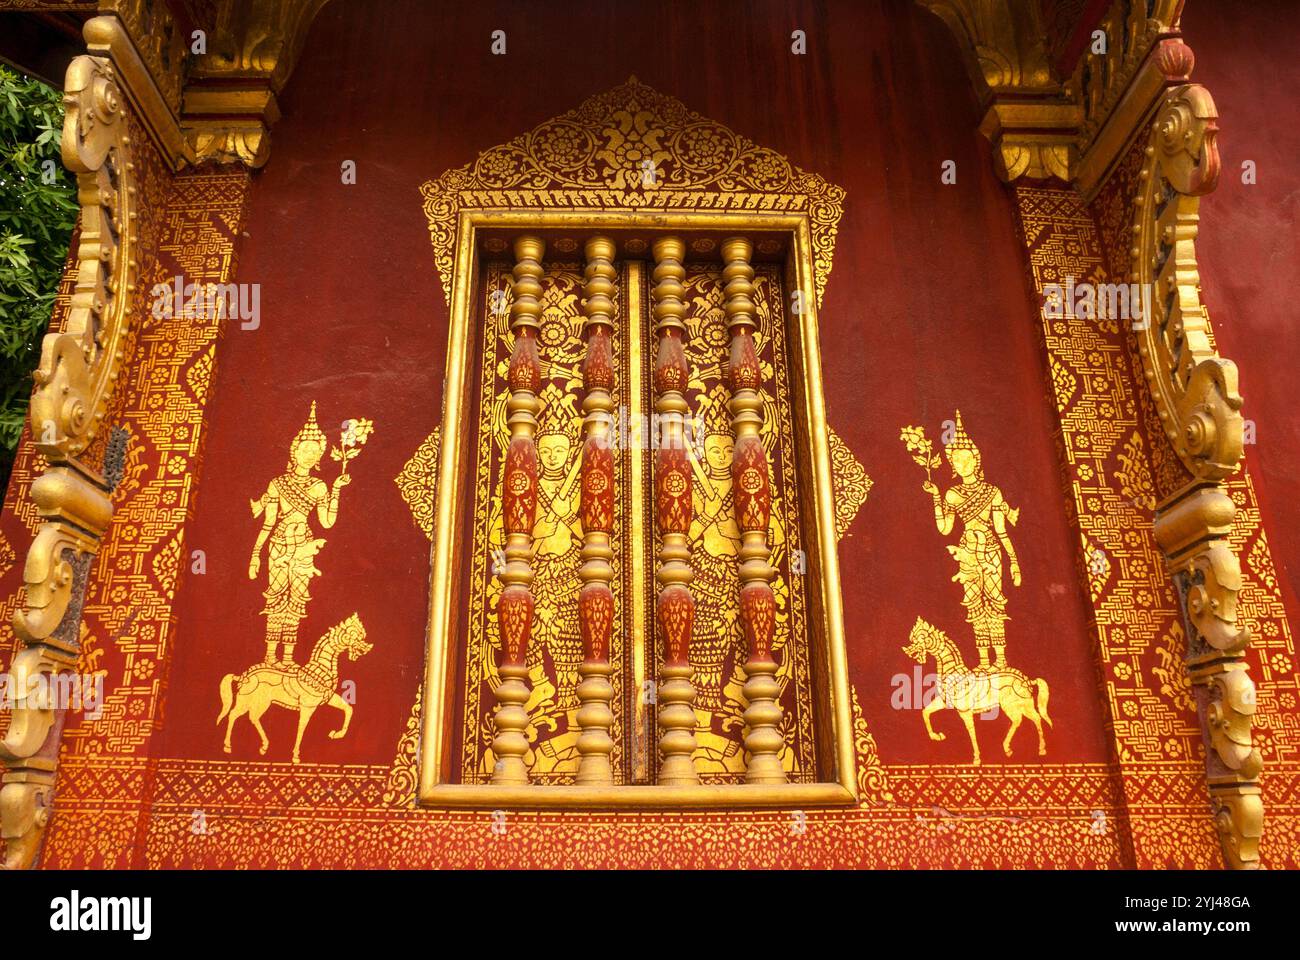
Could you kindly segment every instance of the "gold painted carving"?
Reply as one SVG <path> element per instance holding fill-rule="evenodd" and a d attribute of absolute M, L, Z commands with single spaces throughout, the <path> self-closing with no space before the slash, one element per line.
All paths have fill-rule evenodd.
<path fill-rule="evenodd" d="M 1072 104 L 1056 102 L 1027 102 L 999 99 L 990 104 L 979 130 L 994 146 L 994 168 L 1000 179 L 1009 182 L 1023 176 L 1033 179 L 1057 178 L 1069 182 L 1075 157 L 1072 134 L 1080 112 Z"/>
<path fill-rule="evenodd" d="M 65 82 L 65 118 L 61 145 L 64 164 L 76 174 L 82 206 L 74 292 L 64 329 L 45 335 L 29 413 L 36 448 L 49 464 L 30 490 L 43 522 L 28 552 L 24 569 L 24 602 L 14 613 L 12 624 L 23 646 L 12 668 L 24 685 L 0 751 L 5 767 L 0 796 L 0 830 L 6 843 L 5 867 L 18 868 L 33 864 L 48 817 L 58 747 L 51 704 L 27 699 L 27 678 L 56 674 L 75 665 L 79 649 L 79 600 L 90 563 L 113 513 L 103 478 L 77 460 L 101 429 L 123 354 L 135 273 L 135 180 L 123 98 L 112 63 L 105 59 L 80 55 L 70 63 Z"/>
<path fill-rule="evenodd" d="M 194 21 L 193 28 L 204 31 L 207 53 L 191 54 L 192 35 L 184 35 L 167 4 L 152 0 L 100 0 L 99 15 L 86 21 L 83 30 L 89 54 L 110 59 L 118 73 L 120 88 L 173 171 L 187 164 L 238 162 L 256 169 L 269 158 L 270 130 L 280 117 L 278 99 L 302 51 L 311 22 L 328 0 L 232 0 L 211 6 L 214 22 Z"/>
<path fill-rule="evenodd" d="M 1250 737 L 1256 695 L 1244 658 L 1251 632 L 1238 618 L 1238 596 L 1243 584 L 1240 563 L 1228 540 L 1237 508 L 1221 482 L 1237 468 L 1243 454 L 1244 430 L 1236 366 L 1216 353 L 1207 310 L 1202 304 L 1195 249 L 1201 196 L 1215 189 L 1220 168 L 1217 115 L 1212 98 L 1202 86 L 1189 84 L 1170 90 L 1152 125 L 1134 203 L 1131 280 L 1150 292 L 1151 310 L 1136 327 L 1142 364 L 1166 436 L 1193 479 L 1158 505 L 1154 529 L 1181 599 L 1188 640 L 1187 665 L 1206 739 L 1209 789 L 1225 861 L 1233 868 L 1257 868 L 1263 815 L 1258 779 L 1263 762 Z"/>
<path fill-rule="evenodd" d="M 612 345 L 614 331 L 615 247 L 611 238 L 598 236 L 587 239 L 583 310 L 586 351 L 583 366 L 584 392 L 583 403 L 585 443 L 581 455 L 580 501 L 582 536 L 579 605 L 578 615 L 583 642 L 583 659 L 578 671 L 582 679 L 575 692 L 581 705 L 576 717 L 581 732 L 576 745 L 580 758 L 577 782 L 587 784 L 612 784 L 613 776 L 610 755 L 615 747 L 610 732 L 613 726 L 610 649 L 615 598 L 611 586 L 614 578 L 612 536 L 614 525 L 616 488 L 613 445 L 614 403 L 612 395 L 615 378 Z"/>
<path fill-rule="evenodd" d="M 210 25 L 208 51 L 190 61 L 184 97 L 184 130 L 199 162 L 239 162 L 254 168 L 262 166 L 269 156 L 270 130 L 280 117 L 278 99 L 304 45 L 309 26 L 328 0 L 234 0 L 216 7 L 216 22 Z"/>
<path fill-rule="evenodd" d="M 468 402 L 467 363 L 482 362 L 486 388 L 478 409 L 487 410 L 493 406 L 499 361 L 486 355 L 472 360 L 470 325 L 482 304 L 476 293 L 475 232 L 481 228 L 519 233 L 545 228 L 602 230 L 606 226 L 626 231 L 705 230 L 733 233 L 781 231 L 792 245 L 787 271 L 792 288 L 812 290 L 811 230 L 804 214 L 672 214 L 627 212 L 466 210 L 460 212 L 448 371 L 448 385 L 437 480 L 428 666 L 423 703 L 419 797 L 422 804 L 608 807 L 659 805 L 712 806 L 741 802 L 758 806 L 851 803 L 857 795 L 856 766 L 839 605 L 837 564 L 833 551 L 836 521 L 815 334 L 815 298 L 808 298 L 789 332 L 793 362 L 785 372 L 792 397 L 807 390 L 807 400 L 791 411 L 810 447 L 796 450 L 817 506 L 798 548 L 806 554 L 809 576 L 799 578 L 809 591 L 813 617 L 826 617 L 825 651 L 830 667 L 832 758 L 823 775 L 815 762 L 801 767 L 786 785 L 741 784 L 726 780 L 730 770 L 697 785 L 570 785 L 558 777 L 548 777 L 546 789 L 489 785 L 464 756 L 478 752 L 476 720 L 458 745 L 444 733 L 452 670 L 449 649 L 455 638 L 452 616 L 462 603 L 448 577 L 463 514 L 461 489 L 471 450 L 481 464 L 487 460 L 496 429 L 480 434 L 478 444 L 468 443 L 463 405 Z M 477 654 L 469 654 L 469 695 L 484 680 Z M 468 521 L 475 525 L 475 558 L 480 550 L 481 512 L 477 507 Z M 446 755 L 459 746 L 467 752 L 457 760 Z M 473 559 L 473 569 L 486 569 L 490 560 Z M 471 630 L 482 614 L 471 611 Z M 471 636 L 471 651 L 481 649 Z M 709 362 L 717 366 L 717 350 Z M 471 606 L 479 594 L 471 590 Z"/>
<path fill-rule="evenodd" d="M 779 572 L 771 565 L 772 551 L 768 535 L 772 510 L 771 469 L 761 435 L 764 424 L 764 400 L 760 390 L 767 386 L 755 343 L 757 329 L 752 242 L 735 236 L 722 242 L 725 311 L 730 343 L 728 369 L 731 391 L 728 407 L 735 440 L 731 468 L 735 521 L 741 542 L 736 552 L 740 579 L 740 615 L 746 639 L 744 671 L 746 778 L 746 783 L 786 783 L 786 776 L 780 757 L 785 745 L 781 729 L 784 713 L 779 702 L 781 686 L 777 679 L 778 665 L 773 656 L 777 604 L 772 585 Z"/>
<path fill-rule="evenodd" d="M 917 0 L 946 23 L 956 38 L 977 96 L 987 111 L 979 128 L 994 146 L 994 167 L 1001 180 L 1057 178 L 1078 184 L 1088 195 L 1094 193 L 1167 84 L 1187 77 L 1192 65 L 1191 51 L 1176 38 L 1183 0 L 1115 0 L 1097 27 L 1106 33 L 1106 52 L 1093 53 L 1091 42 L 1068 79 L 1056 76 L 1038 5 L 1007 0 Z"/>
<path fill-rule="evenodd" d="M 1252 744 L 1252 719 L 1256 710 L 1256 693 L 1244 657 L 1252 634 L 1238 619 L 1238 597 L 1243 585 L 1241 566 L 1228 540 L 1236 510 L 1233 500 L 1219 484 L 1191 484 L 1168 499 L 1157 509 L 1155 531 L 1182 603 L 1188 642 L 1186 665 L 1205 739 L 1207 776 L 1216 825 L 1227 866 L 1236 869 L 1257 869 L 1263 822 L 1263 807 L 1258 780 L 1262 769 L 1261 753 Z"/>
<path fill-rule="evenodd" d="M 541 465 L 541 431 L 566 444 L 556 447 L 557 459 L 566 462 L 572 444 L 566 428 L 554 418 L 555 405 L 546 403 L 550 423 L 539 424 L 542 361 L 538 341 L 541 328 L 544 242 L 536 236 L 522 236 L 514 241 L 513 302 L 510 307 L 510 332 L 514 340 L 507 375 L 510 391 L 506 401 L 506 421 L 510 436 L 502 478 L 503 560 L 494 571 L 503 585 L 497 603 L 501 655 L 498 668 L 500 679 L 493 692 L 495 699 L 492 784 L 497 785 L 526 786 L 529 774 L 524 760 L 529 748 L 526 732 L 529 725 L 527 708 L 530 698 L 528 657 L 537 606 L 531 587 L 534 579 L 533 558 L 536 533 L 543 532 L 536 552 L 568 553 L 571 546 L 570 530 L 563 517 L 555 517 L 550 532 L 565 543 L 559 551 L 547 544 L 547 531 L 537 531 Z M 568 500 L 560 491 L 568 486 L 567 478 L 550 494 L 552 509 L 542 514 L 568 513 L 567 508 L 555 509 L 555 500 Z"/>
<path fill-rule="evenodd" d="M 174 170 L 194 161 L 194 155 L 181 130 L 179 119 L 179 93 L 184 61 L 184 47 L 179 36 L 173 33 L 174 23 L 164 4 L 153 4 L 148 10 L 142 9 L 141 0 L 122 0 L 116 15 L 95 16 L 84 24 L 83 33 L 89 54 L 110 60 L 116 70 L 120 89 L 130 102 L 136 117 L 158 147 L 167 164 Z"/>
<path fill-rule="evenodd" d="M 836 517 L 816 333 L 816 307 L 830 271 L 836 225 L 842 211 L 843 191 L 633 79 L 506 143 L 485 151 L 473 162 L 422 186 L 435 257 L 451 309 L 452 321 L 436 495 L 427 674 L 423 697 L 419 798 L 424 805 L 711 806 L 739 802 L 760 806 L 852 802 L 858 791 L 835 550 Z M 460 744 L 446 735 L 456 618 L 463 606 L 452 574 L 465 523 L 474 523 L 476 558 L 484 519 L 464 516 L 463 495 L 471 456 L 490 456 L 490 446 L 468 442 L 469 376 L 481 359 L 471 354 L 478 309 L 480 230 L 517 235 L 559 229 L 588 235 L 616 231 L 646 244 L 673 231 L 762 236 L 768 247 L 779 232 L 788 252 L 784 287 L 808 292 L 804 309 L 791 325 L 791 358 L 787 388 L 807 401 L 793 412 L 806 443 L 797 452 L 816 506 L 800 547 L 809 562 L 810 622 L 824 625 L 833 744 L 822 777 L 816 761 L 804 765 L 783 785 L 741 784 L 725 780 L 743 771 L 743 759 L 709 761 L 707 740 L 697 739 L 702 784 L 646 784 L 637 731 L 631 732 L 633 757 L 621 769 L 615 749 L 615 778 L 636 776 L 635 785 L 590 786 L 571 784 L 572 775 L 554 765 L 545 790 L 487 784 L 469 754 L 481 755 L 479 720 L 467 717 Z M 471 636 L 469 697 L 486 678 Z M 716 745 L 733 748 L 736 734 L 723 729 Z M 482 383 L 494 383 L 499 373 L 494 360 Z M 794 751 L 787 750 L 781 761 L 789 774 Z M 617 587 L 626 577 L 615 561 Z M 483 611 L 471 612 L 471 633 Z M 697 738 L 716 732 L 697 726 Z M 710 711 L 709 725 L 725 717 Z"/>
<path fill-rule="evenodd" d="M 690 544 L 697 494 L 684 432 L 684 421 L 690 409 L 684 394 L 689 370 L 683 342 L 687 337 L 683 258 L 687 247 L 680 237 L 662 237 L 654 245 L 654 285 L 652 291 L 657 356 L 654 373 L 654 408 L 661 421 L 662 439 L 655 455 L 654 476 L 656 526 L 660 545 L 655 576 L 657 586 L 656 619 L 663 657 L 657 691 L 660 762 L 657 782 L 666 785 L 693 785 L 699 782 L 694 755 L 697 748 L 695 703 L 697 695 L 692 678 L 700 658 L 695 633 L 696 601 L 690 586 L 695 579 Z"/>
<path fill-rule="evenodd" d="M 580 107 L 544 122 L 519 137 L 481 153 L 475 161 L 423 184 L 421 190 L 444 294 L 451 302 L 458 217 L 464 210 L 501 208 L 693 213 L 806 214 L 812 233 L 814 287 L 819 304 L 831 271 L 837 224 L 843 212 L 844 190 L 817 175 L 803 171 L 779 153 L 756 144 L 723 125 L 687 109 L 680 101 L 631 78 L 626 83 L 588 99 Z"/>
<path fill-rule="evenodd" d="M 1079 58 L 1068 86 L 1083 111 L 1076 142 L 1080 157 L 1075 173 L 1080 190 L 1091 197 L 1149 116 L 1166 85 L 1187 80 L 1194 62 L 1191 50 L 1177 38 L 1183 0 L 1159 0 L 1153 5 L 1144 0 L 1115 0 L 1095 28 L 1105 33 L 1106 53 L 1094 53 L 1092 42 Z"/>
<path fill-rule="evenodd" d="M 180 113 L 184 67 L 188 45 L 168 4 L 149 0 L 99 0 L 100 20 L 120 23 L 146 72 L 173 119 Z"/>
<path fill-rule="evenodd" d="M 1057 85 L 1050 66 L 1037 4 L 1005 0 L 917 0 L 925 7 L 942 19 L 959 41 L 964 62 L 982 102 L 1001 92 L 1057 91 Z"/>
<path fill-rule="evenodd" d="M 1150 294 L 1152 315 L 1137 326 L 1142 363 L 1165 433 L 1189 471 L 1199 479 L 1214 481 L 1234 472 L 1243 452 L 1243 424 L 1235 364 L 1218 356 L 1210 339 L 1208 314 L 1200 299 L 1200 280 L 1195 253 L 1200 197 L 1216 188 L 1220 165 L 1217 143 L 1217 114 L 1208 90 L 1190 83 L 1169 93 L 1152 126 L 1134 209 L 1132 258 L 1133 281 Z"/>
<path fill-rule="evenodd" d="M 215 23 L 204 25 L 210 33 L 207 53 L 196 58 L 190 70 L 191 79 L 216 79 L 235 81 L 253 78 L 266 81 L 275 93 L 282 90 L 290 75 L 304 46 L 311 23 L 329 0 L 228 0 L 217 5 Z"/>
<path fill-rule="evenodd" d="M 1075 152 L 1073 133 L 1081 118 L 1081 111 L 1068 97 L 1052 69 L 1037 4 L 1005 0 L 917 0 L 943 20 L 955 36 L 976 93 L 986 112 L 979 129 L 994 146 L 994 167 L 1001 180 L 1010 181 L 1020 177 L 1069 179 Z"/>
<path fill-rule="evenodd" d="M 578 770 L 584 637 L 579 615 L 582 580 L 581 454 L 584 422 L 576 394 L 584 379 L 583 275 L 578 264 L 549 264 L 541 279 L 537 341 L 544 350 L 545 379 L 539 391 L 537 511 L 531 530 L 534 615 L 525 660 L 528 685 L 525 764 L 532 784 L 572 783 Z M 506 406 L 512 391 L 507 378 L 515 338 L 508 325 L 513 288 L 510 267 L 495 262 L 486 267 L 486 283 L 477 297 L 486 332 L 479 364 L 479 415 L 475 436 L 473 546 L 468 562 L 473 570 L 502 572 L 507 558 L 502 470 L 510 439 Z M 469 597 L 465 705 L 461 735 L 460 775 L 464 781 L 486 782 L 493 770 L 491 701 L 501 678 L 497 659 L 503 654 L 497 618 L 504 586 L 498 575 L 472 587 Z M 612 544 L 614 622 L 622 624 L 630 609 L 624 504 L 615 497 Z M 634 334 L 626 322 L 620 281 L 609 291 L 617 319 L 612 323 L 613 356 L 617 364 L 610 393 L 616 409 L 626 409 L 627 354 Z M 608 651 L 615 702 L 625 683 L 625 639 L 615 631 Z M 610 760 L 614 779 L 623 777 L 623 717 L 613 714 L 610 735 L 615 745 Z M 618 485 L 628 458 L 615 455 L 615 481 Z"/>
<path fill-rule="evenodd" d="M 74 293 L 65 329 L 45 336 L 29 415 L 37 449 L 51 462 L 67 460 L 81 454 L 99 433 L 121 361 L 130 321 L 130 299 L 136 272 L 136 203 L 133 164 L 130 157 L 124 101 L 113 65 L 103 58 L 80 56 L 69 65 L 65 89 L 65 120 L 62 137 L 63 163 L 76 174 L 82 207 Z"/>

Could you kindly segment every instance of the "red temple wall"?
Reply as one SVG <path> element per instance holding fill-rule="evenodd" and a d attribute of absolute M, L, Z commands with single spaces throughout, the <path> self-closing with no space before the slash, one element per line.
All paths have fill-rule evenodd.
<path fill-rule="evenodd" d="M 1258 490 L 1272 536 L 1271 544 L 1289 610 L 1296 615 L 1300 584 L 1300 476 L 1295 459 L 1300 446 L 1300 419 L 1295 414 L 1295 358 L 1300 355 L 1300 331 L 1293 320 L 1295 292 L 1300 286 L 1300 196 L 1292 173 L 1300 147 L 1300 130 L 1288 101 L 1289 78 L 1300 80 L 1300 67 L 1295 58 L 1296 31 L 1293 10 L 1283 15 L 1274 5 L 1227 0 L 1220 3 L 1189 3 L 1183 18 L 1184 37 L 1198 54 L 1193 79 L 1209 89 L 1219 111 L 1223 171 L 1218 188 L 1203 201 L 1197 249 L 1203 288 L 1220 352 L 1238 364 L 1246 416 L 1257 424 L 1257 444 L 1247 447 L 1246 462 L 1258 479 Z M 1244 161 L 1255 162 L 1257 183 L 1242 183 Z"/>
<path fill-rule="evenodd" d="M 569 76 L 554 65 L 578 61 L 581 26 L 593 10 L 533 22 L 496 73 L 486 45 L 451 38 L 488 36 L 502 12 L 430 24 L 394 47 L 389 22 L 335 12 L 323 17 L 286 98 L 285 121 L 276 129 L 276 160 L 254 181 L 240 276 L 263 284 L 264 328 L 229 335 L 211 413 L 212 444 L 203 484 L 208 497 L 194 528 L 194 542 L 213 543 L 208 577 L 190 582 L 179 603 L 182 619 L 246 622 L 252 631 L 240 650 L 258 652 L 261 597 L 244 576 L 250 544 L 229 535 L 259 483 L 282 468 L 288 443 L 315 399 L 323 426 L 354 416 L 375 417 L 376 431 L 352 487 L 319 560 L 322 623 L 335 623 L 372 595 L 386 602 L 364 617 L 386 653 L 358 664 L 358 684 L 387 684 L 400 674 L 412 695 L 419 681 L 428 547 L 391 479 L 439 421 L 447 311 L 431 263 L 426 222 L 413 196 L 422 182 L 636 72 L 640 79 L 847 188 L 848 198 L 822 313 L 829 420 L 877 483 L 844 545 L 843 566 L 873 571 L 845 592 L 855 684 L 877 691 L 863 703 L 886 760 L 960 761 L 963 743 L 930 744 L 914 715 L 888 709 L 888 677 L 911 668 L 899 649 L 922 612 L 954 634 L 965 629 L 946 551 L 928 516 L 920 474 L 897 437 L 902 426 L 921 422 L 934 435 L 959 407 L 984 454 L 987 471 L 1029 504 L 1018 529 L 1031 579 L 1024 602 L 1068 637 L 1067 674 L 1053 696 L 1081 718 L 1068 759 L 1105 760 L 1083 605 L 1074 577 L 1074 549 L 1061 505 L 1050 419 L 1007 194 L 989 170 L 964 72 L 956 60 L 920 65 L 910 51 L 952 43 L 924 11 L 891 20 L 893 39 L 870 41 L 873 56 L 860 56 L 860 43 L 885 34 L 883 19 L 864 27 L 842 7 L 823 22 L 828 53 L 806 61 L 788 54 L 788 33 L 757 14 L 748 20 L 756 47 L 724 40 L 730 19 L 692 19 L 654 34 L 625 30 L 626 47 L 604 42 Z M 378 760 L 401 733 L 410 695 L 372 706 L 368 726 L 381 750 L 359 740 L 334 745 L 338 761 Z M 238 662 L 212 655 L 220 643 L 183 645 L 178 671 L 206 691 Z M 196 718 L 192 731 L 180 720 L 167 732 L 169 752 L 211 750 L 210 722 Z M 1059 663 L 1045 643 L 1033 663 L 1034 616 L 1025 615 L 1022 648 L 1032 670 Z M 939 183 L 940 163 L 955 158 L 961 190 Z M 340 185 L 339 163 L 356 160 L 358 184 Z M 410 85 L 432 62 L 440 65 L 428 85 Z M 752 86 L 723 82 L 737 73 L 757 79 Z M 883 563 L 883 544 L 907 561 Z M 724 69 L 718 50 L 739 48 Z"/>

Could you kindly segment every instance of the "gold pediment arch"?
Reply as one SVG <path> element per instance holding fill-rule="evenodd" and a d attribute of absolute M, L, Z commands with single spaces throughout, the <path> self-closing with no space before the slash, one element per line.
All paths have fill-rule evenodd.
<path fill-rule="evenodd" d="M 445 297 L 450 303 L 457 219 L 463 211 L 504 209 L 589 210 L 596 212 L 724 212 L 806 214 L 811 235 L 816 297 L 820 304 L 831 269 L 838 222 L 843 212 L 845 189 L 798 167 L 777 151 L 758 145 L 720 123 L 689 110 L 682 102 L 632 78 L 507 142 L 482 151 L 472 163 L 447 171 L 420 187 Z"/>

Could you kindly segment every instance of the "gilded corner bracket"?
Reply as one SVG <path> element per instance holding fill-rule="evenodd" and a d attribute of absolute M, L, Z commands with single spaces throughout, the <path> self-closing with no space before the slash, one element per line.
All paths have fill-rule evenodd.
<path fill-rule="evenodd" d="M 17 696 L 9 727 L 0 747 L 4 768 L 0 789 L 0 832 L 5 842 L 4 868 L 26 868 L 35 862 L 50 811 L 62 715 L 53 702 L 51 676 L 74 669 L 80 652 L 78 626 L 89 565 L 113 514 L 108 483 L 90 461 L 108 459 L 98 444 L 94 455 L 87 450 L 102 432 L 111 395 L 124 357 L 137 264 L 136 259 L 136 187 L 124 98 L 113 62 L 104 57 L 79 56 L 69 65 L 65 84 L 66 115 L 62 136 L 63 161 L 76 175 L 82 205 L 74 290 L 64 328 L 45 335 L 29 414 L 35 446 L 47 465 L 30 490 L 42 523 L 27 554 L 24 570 L 24 597 L 11 622 L 20 643 L 10 669 Z"/>
<path fill-rule="evenodd" d="M 1145 122 L 1166 86 L 1186 80 L 1192 64 L 1189 50 L 1178 39 L 1183 0 L 1114 0 L 1097 23 L 1073 23 L 1074 33 L 1087 29 L 1085 48 L 1067 77 L 1057 54 L 1074 35 L 1050 37 L 1037 4 L 1005 0 L 917 0 L 942 20 L 954 35 L 984 114 L 979 128 L 992 145 L 995 171 L 1002 180 L 1055 178 L 1076 185 L 1090 197 Z"/>
<path fill-rule="evenodd" d="M 1216 353 L 1207 311 L 1200 299 L 1200 281 L 1195 251 L 1200 199 L 1218 185 L 1217 112 L 1207 89 L 1188 83 L 1169 92 L 1151 125 L 1134 206 L 1131 280 L 1150 293 L 1151 311 L 1136 331 L 1143 368 L 1166 437 L 1193 479 L 1158 505 L 1154 529 L 1180 600 L 1188 638 L 1187 667 L 1205 740 L 1208 785 L 1216 826 L 1228 867 L 1242 869 L 1258 868 L 1263 816 L 1259 779 L 1263 759 L 1251 739 L 1257 695 L 1244 658 L 1251 631 L 1238 622 L 1237 605 L 1242 583 L 1241 565 L 1228 540 L 1236 508 L 1222 483 L 1242 461 L 1244 425 L 1235 364 Z"/>
<path fill-rule="evenodd" d="M 206 5 L 186 5 L 183 11 L 153 0 L 100 0 L 86 5 L 91 15 L 82 30 L 89 54 L 110 60 L 117 72 L 118 88 L 131 105 L 135 117 L 173 170 L 205 163 L 237 163 L 256 169 L 268 160 L 271 129 L 280 117 L 278 100 L 304 48 L 309 27 L 328 0 L 238 0 Z M 49 5 L 36 0 L 10 0 L 5 10 L 44 13 Z"/>
<path fill-rule="evenodd" d="M 1021 177 L 1068 180 L 1076 158 L 1075 133 L 1082 118 L 1080 107 L 1054 73 L 1037 4 L 1009 0 L 917 0 L 945 23 L 958 41 L 959 50 L 984 113 L 979 129 L 993 146 L 994 167 L 1001 180 L 1009 182 Z"/>
<path fill-rule="evenodd" d="M 198 162 L 240 163 L 253 168 L 261 167 L 269 157 L 271 129 L 280 117 L 278 99 L 306 43 L 306 37 L 313 20 L 329 0 L 236 0 L 216 6 L 213 23 L 207 25 L 209 36 L 205 52 L 189 57 L 185 80 L 182 120 L 185 134 Z"/>

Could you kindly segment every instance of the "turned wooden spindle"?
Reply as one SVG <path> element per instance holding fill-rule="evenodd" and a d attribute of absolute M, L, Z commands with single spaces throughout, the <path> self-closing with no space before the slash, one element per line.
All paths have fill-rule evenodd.
<path fill-rule="evenodd" d="M 580 516 L 583 534 L 579 575 L 583 583 L 578 599 L 579 619 L 584 658 L 578 672 L 582 678 L 576 690 L 580 705 L 576 718 L 581 732 L 576 745 L 580 756 L 577 780 L 579 784 L 613 784 L 610 756 L 614 746 L 610 733 L 613 724 L 610 649 L 614 610 L 612 548 L 615 479 L 613 455 L 610 440 L 614 409 L 612 394 L 615 379 L 612 354 L 614 267 L 615 246 L 611 238 L 599 236 L 587 240 L 584 294 L 586 355 L 582 370 L 584 394 L 582 404 L 585 437 L 581 467 Z"/>
<path fill-rule="evenodd" d="M 655 612 L 665 652 L 657 692 L 660 755 L 659 783 L 671 785 L 698 784 L 693 757 L 696 747 L 695 692 L 689 658 L 695 602 L 689 587 L 691 579 L 689 533 L 692 516 L 692 474 L 685 443 L 683 417 L 689 410 L 684 394 L 689 373 L 684 350 L 685 323 L 683 241 L 673 236 L 656 241 L 652 249 L 655 258 L 653 298 L 657 355 L 653 379 L 659 428 L 654 477 L 656 522 L 661 542 L 656 573 L 659 592 Z"/>
<path fill-rule="evenodd" d="M 743 692 L 748 705 L 745 711 L 746 782 L 771 784 L 787 782 L 779 754 L 784 744 L 780 730 L 782 710 L 778 701 L 780 686 L 775 676 L 777 666 L 771 652 L 775 620 L 775 601 L 771 584 L 776 572 L 770 564 L 768 528 L 772 502 L 769 465 L 761 437 L 763 410 L 761 395 L 762 374 L 753 334 L 755 327 L 752 244 L 745 238 L 731 238 L 722 243 L 725 310 L 730 337 L 729 372 L 732 396 L 729 405 L 735 437 L 732 476 L 737 521 L 741 534 L 739 561 L 741 619 L 748 651 Z"/>
<path fill-rule="evenodd" d="M 515 340 L 506 377 L 511 391 L 507 406 L 510 440 L 505 459 L 502 496 L 505 566 L 499 576 L 504 585 L 498 604 L 498 620 L 502 649 L 500 668 L 501 681 L 494 692 L 497 703 L 494 719 L 496 733 L 491 746 L 495 760 L 491 783 L 506 785 L 528 784 L 528 773 L 524 758 L 529 748 L 525 732 L 529 721 L 524 706 L 529 698 L 527 655 L 534 613 L 531 557 L 538 502 L 538 457 L 535 439 L 541 374 L 537 335 L 540 326 L 543 241 L 535 237 L 519 237 L 514 244 L 516 263 L 513 270 L 514 301 L 511 308 L 510 328 Z"/>

